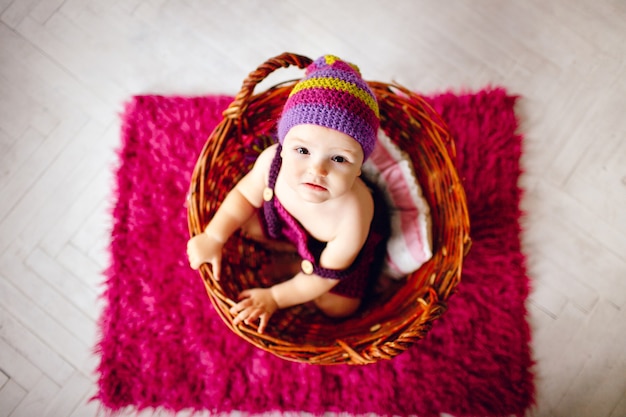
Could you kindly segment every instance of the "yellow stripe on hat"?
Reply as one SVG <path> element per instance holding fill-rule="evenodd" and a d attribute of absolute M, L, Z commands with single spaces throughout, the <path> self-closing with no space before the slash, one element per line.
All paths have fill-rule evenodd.
<path fill-rule="evenodd" d="M 327 65 L 331 65 L 338 60 L 341 61 L 341 59 L 336 56 L 332 55 L 325 55 L 324 58 Z"/>
<path fill-rule="evenodd" d="M 317 88 L 324 88 L 347 92 L 351 94 L 367 104 L 370 109 L 379 117 L 379 111 L 377 103 L 370 93 L 362 89 L 355 84 L 336 78 L 325 77 L 315 78 L 316 77 L 304 80 L 295 85 L 290 94 L 291 97 L 298 92 L 303 90 Z"/>
<path fill-rule="evenodd" d="M 361 75 L 359 67 L 356 65 L 346 61 L 344 61 L 340 58 L 334 55 L 325 55 L 324 58 L 326 64 L 330 66 L 331 66 L 337 61 L 343 62 L 348 65 L 360 75 Z"/>

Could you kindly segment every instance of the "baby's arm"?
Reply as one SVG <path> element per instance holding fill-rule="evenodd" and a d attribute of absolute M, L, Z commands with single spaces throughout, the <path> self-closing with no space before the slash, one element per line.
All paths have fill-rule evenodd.
<path fill-rule="evenodd" d="M 219 280 L 220 272 L 221 252 L 225 243 L 232 234 L 235 231 L 251 217 L 255 209 L 252 205 L 236 187 L 227 196 L 211 221 L 206 228 L 204 232 L 195 236 L 188 241 L 187 250 L 190 266 L 194 269 L 198 269 L 202 263 L 209 263 L 212 265 L 215 278 Z"/>
<path fill-rule="evenodd" d="M 339 280 L 326 278 L 313 274 L 308 275 L 301 272 L 289 280 L 265 289 L 254 289 L 243 291 L 240 296 L 243 300 L 231 308 L 231 313 L 236 315 L 234 322 L 235 326 L 242 321 L 249 325 L 260 318 L 259 333 L 263 332 L 271 315 L 277 310 L 308 302 L 316 299 L 329 291 L 338 284 Z M 371 216 L 373 209 L 373 202 L 360 202 L 365 205 L 365 214 L 362 207 L 345 217 L 346 221 L 341 223 L 338 229 L 336 237 L 328 243 L 321 255 L 320 262 L 321 266 L 328 269 L 342 270 L 351 266 L 368 238 Z"/>
<path fill-rule="evenodd" d="M 187 250 L 190 266 L 194 269 L 198 269 L 202 263 L 211 263 L 216 279 L 219 279 L 222 248 L 230 236 L 245 223 L 248 221 L 262 203 L 262 193 L 265 186 L 265 177 L 274 154 L 276 147 L 272 146 L 266 150 L 260 155 L 251 171 L 244 176 L 227 196 L 205 229 L 204 233 L 200 233 L 189 240 L 187 246 Z"/>
<path fill-rule="evenodd" d="M 351 216 L 338 229 L 336 237 L 328 242 L 320 257 L 320 266 L 327 269 L 338 270 L 344 270 L 351 267 L 366 241 L 369 230 L 369 221 L 361 221 L 358 216 Z M 339 280 L 326 278 L 313 274 L 308 275 L 300 272 L 291 279 L 271 287 L 271 292 L 274 299 L 279 308 L 284 308 L 304 303 L 313 300 L 326 293 L 339 283 Z"/>
<path fill-rule="evenodd" d="M 339 280 L 320 277 L 314 274 L 308 275 L 301 272 L 289 280 L 269 288 L 256 288 L 242 291 L 240 295 L 241 301 L 231 308 L 231 313 L 235 315 L 233 325 L 243 322 L 250 324 L 260 319 L 258 332 L 263 333 L 270 318 L 276 310 L 304 303 L 313 300 L 326 293 L 339 282 Z"/>

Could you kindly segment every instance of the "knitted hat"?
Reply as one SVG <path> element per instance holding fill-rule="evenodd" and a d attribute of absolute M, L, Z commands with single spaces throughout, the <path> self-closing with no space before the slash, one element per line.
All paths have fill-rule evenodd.
<path fill-rule="evenodd" d="M 282 115 L 278 123 L 278 138 L 281 145 L 290 129 L 296 125 L 305 124 L 312 124 L 333 129 L 351 136 L 361 145 L 364 155 L 364 160 L 368 158 L 375 146 L 379 121 L 379 108 L 373 92 L 362 78 L 358 67 L 331 55 L 326 55 L 319 58 L 307 67 L 305 77 L 294 86 L 285 104 Z"/>

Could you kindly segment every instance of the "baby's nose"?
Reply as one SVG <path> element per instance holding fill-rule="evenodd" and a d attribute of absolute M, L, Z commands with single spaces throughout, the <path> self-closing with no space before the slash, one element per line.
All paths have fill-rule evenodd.
<path fill-rule="evenodd" d="M 327 165 L 325 161 L 313 160 L 315 161 L 311 161 L 309 168 L 311 173 L 317 176 L 326 176 L 328 172 L 328 170 Z"/>

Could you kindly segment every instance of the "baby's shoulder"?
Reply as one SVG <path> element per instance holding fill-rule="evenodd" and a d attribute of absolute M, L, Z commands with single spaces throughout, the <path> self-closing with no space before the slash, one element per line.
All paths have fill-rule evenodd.
<path fill-rule="evenodd" d="M 373 217 L 375 209 L 375 205 L 374 190 L 366 183 L 360 178 L 358 178 L 357 184 L 356 198 L 355 198 L 360 211 L 365 218 L 368 225 Z"/>
<path fill-rule="evenodd" d="M 360 178 L 356 179 L 353 189 L 353 197 L 354 201 L 359 207 L 367 212 L 372 211 L 374 207 L 374 203 L 373 190 L 367 183 Z"/>
<path fill-rule="evenodd" d="M 338 208 L 338 212 L 341 216 L 343 221 L 347 224 L 354 226 L 355 223 L 359 224 L 368 225 L 373 217 L 374 211 L 374 200 L 371 189 L 361 180 L 357 179 L 351 191 L 346 194 L 344 201 L 342 201 L 341 208 Z"/>

